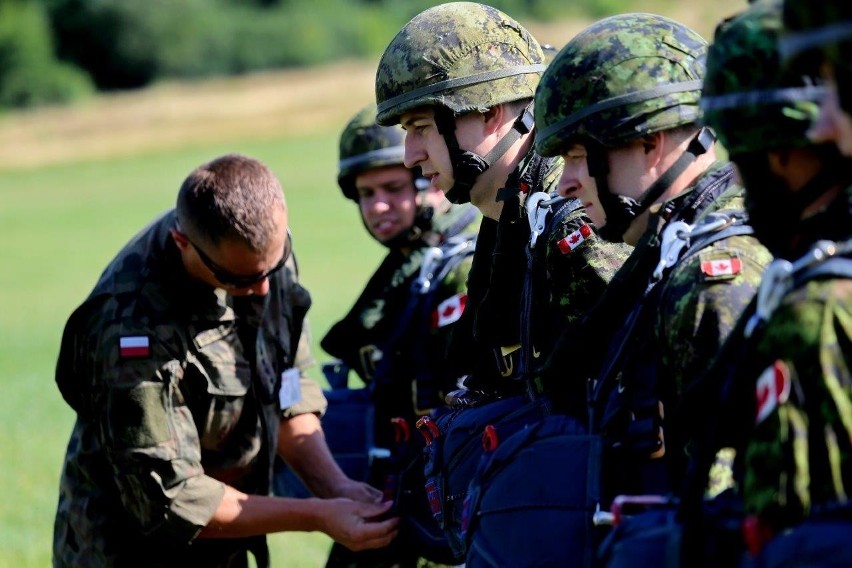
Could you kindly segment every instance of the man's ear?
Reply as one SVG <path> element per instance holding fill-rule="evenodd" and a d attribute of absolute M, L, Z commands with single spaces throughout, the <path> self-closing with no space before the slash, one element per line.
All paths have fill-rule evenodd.
<path fill-rule="evenodd" d="M 506 104 L 500 104 L 492 107 L 485 111 L 482 115 L 487 129 L 494 130 L 498 128 L 502 123 L 503 116 L 506 110 L 505 108 Z"/>
<path fill-rule="evenodd" d="M 648 169 L 659 166 L 663 158 L 666 151 L 666 133 L 662 132 L 658 132 L 646 135 L 639 139 L 639 142 L 642 146 L 645 155 L 646 165 Z"/>
<path fill-rule="evenodd" d="M 642 137 L 640 141 L 646 154 L 647 154 L 653 151 L 659 146 L 661 145 L 655 134 L 649 134 Z"/>
<path fill-rule="evenodd" d="M 188 237 L 182 232 L 175 228 L 171 228 L 169 231 L 172 238 L 178 248 L 183 251 L 187 249 L 190 245 Z"/>

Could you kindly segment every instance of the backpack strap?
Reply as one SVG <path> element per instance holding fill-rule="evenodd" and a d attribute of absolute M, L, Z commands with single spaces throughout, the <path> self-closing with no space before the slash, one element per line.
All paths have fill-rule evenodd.
<path fill-rule="evenodd" d="M 787 293 L 803 285 L 808 280 L 833 276 L 843 278 L 852 278 L 852 259 L 846 257 L 852 253 L 852 239 L 839 243 L 825 240 L 816 242 L 805 255 L 793 262 L 782 259 L 776 259 L 765 270 L 757 295 L 757 307 L 754 314 L 749 320 L 745 330 L 746 336 L 750 336 L 756 328 L 766 323 Z"/>
<path fill-rule="evenodd" d="M 530 226 L 530 237 L 528 245 L 525 250 L 527 261 L 522 290 L 522 301 L 520 322 L 521 326 L 521 354 L 519 362 L 519 376 L 525 379 L 532 370 L 531 366 L 533 357 L 532 350 L 535 349 L 533 329 L 536 324 L 533 306 L 537 291 L 537 273 L 545 269 L 547 247 L 554 229 L 559 227 L 564 218 L 581 207 L 582 203 L 579 199 L 553 196 L 544 192 L 537 192 L 528 196 L 526 203 L 527 215 Z"/>

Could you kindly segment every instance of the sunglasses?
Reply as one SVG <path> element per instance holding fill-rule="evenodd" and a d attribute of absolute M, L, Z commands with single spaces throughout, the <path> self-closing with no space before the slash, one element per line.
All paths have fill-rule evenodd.
<path fill-rule="evenodd" d="M 225 269 L 217 264 L 205 254 L 201 248 L 187 238 L 187 240 L 195 250 L 203 263 L 213 274 L 217 281 L 226 286 L 237 288 L 247 288 L 255 285 L 282 269 L 285 265 L 292 252 L 292 237 L 289 228 L 288 228 L 284 246 L 284 251 L 281 258 L 276 265 L 269 270 L 264 272 L 247 275 L 241 275 L 235 274 Z"/>

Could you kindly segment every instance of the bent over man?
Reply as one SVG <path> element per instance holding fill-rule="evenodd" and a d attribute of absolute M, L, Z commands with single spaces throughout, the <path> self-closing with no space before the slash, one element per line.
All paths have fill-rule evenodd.
<path fill-rule="evenodd" d="M 71 315 L 65 327 L 56 373 L 57 386 L 77 416 L 66 453 L 54 530 L 54 565 L 247 566 L 250 551 L 259 567 L 270 565 L 264 534 L 281 531 L 321 531 L 354 550 L 385 545 L 395 536 L 397 519 L 367 522 L 388 511 L 378 490 L 347 478 L 333 460 L 323 438 L 319 418 L 326 406 L 321 391 L 302 372 L 312 361 L 302 330 L 311 297 L 298 281 L 285 201 L 279 181 L 265 165 L 245 156 L 226 155 L 198 167 L 183 181 L 175 206 L 135 236 L 109 264 L 87 299 Z M 273 457 L 277 451 L 321 498 L 297 500 L 269 496 Z"/>

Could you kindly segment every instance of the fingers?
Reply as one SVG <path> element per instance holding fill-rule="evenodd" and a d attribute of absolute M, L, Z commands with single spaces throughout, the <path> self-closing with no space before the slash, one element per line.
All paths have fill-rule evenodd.
<path fill-rule="evenodd" d="M 366 522 L 362 524 L 359 530 L 359 538 L 350 545 L 343 543 L 353 550 L 361 550 L 384 547 L 389 545 L 398 534 L 400 519 L 395 517 L 382 521 Z"/>
<path fill-rule="evenodd" d="M 336 497 L 344 497 L 359 502 L 364 503 L 377 504 L 382 502 L 383 498 L 383 493 L 378 489 L 366 483 L 354 481 L 350 479 L 344 484 L 338 487 L 335 493 Z"/>

